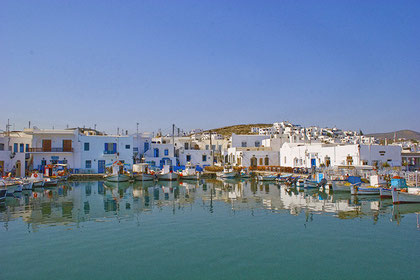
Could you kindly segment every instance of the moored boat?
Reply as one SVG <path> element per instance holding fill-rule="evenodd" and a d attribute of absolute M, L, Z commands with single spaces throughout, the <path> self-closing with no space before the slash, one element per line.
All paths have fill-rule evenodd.
<path fill-rule="evenodd" d="M 380 194 L 380 190 L 381 188 L 376 186 L 366 185 L 357 184 L 353 184 L 352 186 L 351 184 L 350 190 L 352 195 L 378 195 Z"/>
<path fill-rule="evenodd" d="M 392 189 L 392 196 L 393 204 L 417 203 L 420 203 L 420 188 L 416 187 L 412 187 L 414 188 L 409 188 L 399 191 L 395 188 Z"/>
<path fill-rule="evenodd" d="M 124 168 L 123 170 L 124 164 L 120 161 L 115 161 L 112 165 L 110 169 L 110 172 L 103 176 L 106 181 L 113 182 L 124 182 L 129 181 L 130 177 L 130 176 L 124 173 Z"/>
<path fill-rule="evenodd" d="M 279 177 L 276 175 L 258 175 L 257 177 L 259 181 L 274 181 Z"/>
<path fill-rule="evenodd" d="M 157 179 L 159 180 L 174 181 L 178 179 L 179 175 L 173 171 L 173 167 L 170 165 L 164 165 L 162 171 L 161 169 L 160 173 L 157 173 Z"/>
<path fill-rule="evenodd" d="M 408 188 L 407 187 L 406 180 L 403 178 L 396 176 L 391 179 L 390 185 L 389 187 L 385 187 L 385 186 L 380 188 L 380 197 L 383 198 L 392 198 L 392 189 L 400 190 Z"/>
<path fill-rule="evenodd" d="M 200 174 L 192 164 L 188 162 L 185 167 L 185 169 L 178 173 L 180 179 L 185 180 L 197 180 L 200 178 Z"/>
<path fill-rule="evenodd" d="M 223 171 L 221 172 L 217 172 L 216 174 L 218 178 L 225 179 L 229 179 L 234 178 L 238 176 L 238 172 L 235 171 L 231 166 L 227 165 L 225 165 Z"/>
<path fill-rule="evenodd" d="M 147 163 L 141 163 L 139 164 L 134 164 L 133 167 L 133 174 L 132 176 L 134 180 L 139 181 L 153 181 L 156 177 L 155 173 L 152 171 L 150 171 Z"/>

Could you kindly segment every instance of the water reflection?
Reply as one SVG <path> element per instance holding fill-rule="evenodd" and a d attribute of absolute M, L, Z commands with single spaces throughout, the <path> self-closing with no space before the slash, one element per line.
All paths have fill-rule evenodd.
<path fill-rule="evenodd" d="M 237 181 L 202 180 L 198 182 L 158 182 L 114 183 L 97 181 L 81 182 L 70 182 L 62 184 L 55 188 L 26 191 L 7 198 L 5 202 L 0 204 L 0 220 L 6 228 L 9 221 L 21 219 L 34 228 L 40 225 L 54 225 L 77 224 L 87 221 L 101 221 L 114 218 L 123 219 L 132 217 L 144 213 L 169 210 L 175 215 L 179 209 L 186 207 L 192 208 L 197 206 L 213 214 L 220 207 L 227 207 L 234 211 L 248 211 L 252 214 L 257 210 L 267 210 L 274 213 L 279 212 L 287 212 L 293 215 L 305 214 L 306 222 L 313 222 L 315 214 L 329 214 L 340 219 L 369 218 L 375 223 L 382 218 L 399 223 L 404 216 L 411 213 L 420 213 L 420 205 L 393 205 L 390 199 L 382 200 L 375 196 L 352 196 L 348 193 L 336 193 L 322 192 L 312 189 L 290 188 L 273 183 L 263 183 L 250 180 Z"/>

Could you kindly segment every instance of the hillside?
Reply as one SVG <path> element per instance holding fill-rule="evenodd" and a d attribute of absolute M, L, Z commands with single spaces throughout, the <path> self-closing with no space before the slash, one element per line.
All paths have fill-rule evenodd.
<path fill-rule="evenodd" d="M 396 132 L 396 134 L 397 139 L 402 138 L 410 140 L 413 139 L 420 141 L 420 133 L 412 130 L 400 130 Z M 395 132 L 389 132 L 387 133 L 375 133 L 365 135 L 367 136 L 372 136 L 379 139 L 383 139 L 387 138 L 388 139 L 392 139 L 394 138 L 394 134 Z"/>
<path fill-rule="evenodd" d="M 262 128 L 266 127 L 270 127 L 273 125 L 271 124 L 239 124 L 241 125 L 236 125 L 223 127 L 221 128 L 211 129 L 211 131 L 220 134 L 224 136 L 229 136 L 233 133 L 238 134 L 251 134 L 251 127 L 258 127 Z M 210 130 L 206 130 L 207 132 Z"/>

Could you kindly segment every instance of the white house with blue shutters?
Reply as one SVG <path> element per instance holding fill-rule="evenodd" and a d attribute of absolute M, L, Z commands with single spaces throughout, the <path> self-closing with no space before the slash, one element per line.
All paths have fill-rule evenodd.
<path fill-rule="evenodd" d="M 80 161 L 79 172 L 88 173 L 104 173 L 106 167 L 118 160 L 124 163 L 127 170 L 131 169 L 133 164 L 133 136 L 123 135 L 80 135 L 78 139 L 80 143 Z"/>

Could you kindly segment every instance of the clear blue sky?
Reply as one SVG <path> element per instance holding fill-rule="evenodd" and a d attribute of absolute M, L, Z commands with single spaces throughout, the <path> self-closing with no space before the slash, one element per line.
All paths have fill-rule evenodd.
<path fill-rule="evenodd" d="M 243 1 L 139 1 L 9 1 L 1 0 L 0 5 L 0 128 L 4 129 L 8 117 L 18 130 L 27 126 L 28 120 L 42 128 L 98 125 L 98 129 L 114 133 L 118 126 L 133 132 L 140 121 L 141 130 L 169 130 L 173 122 L 180 128 L 211 128 L 240 123 L 275 122 L 285 120 L 304 125 L 336 126 L 346 129 L 361 129 L 365 132 L 383 132 L 398 129 L 411 129 L 420 131 L 420 1 Z"/>

